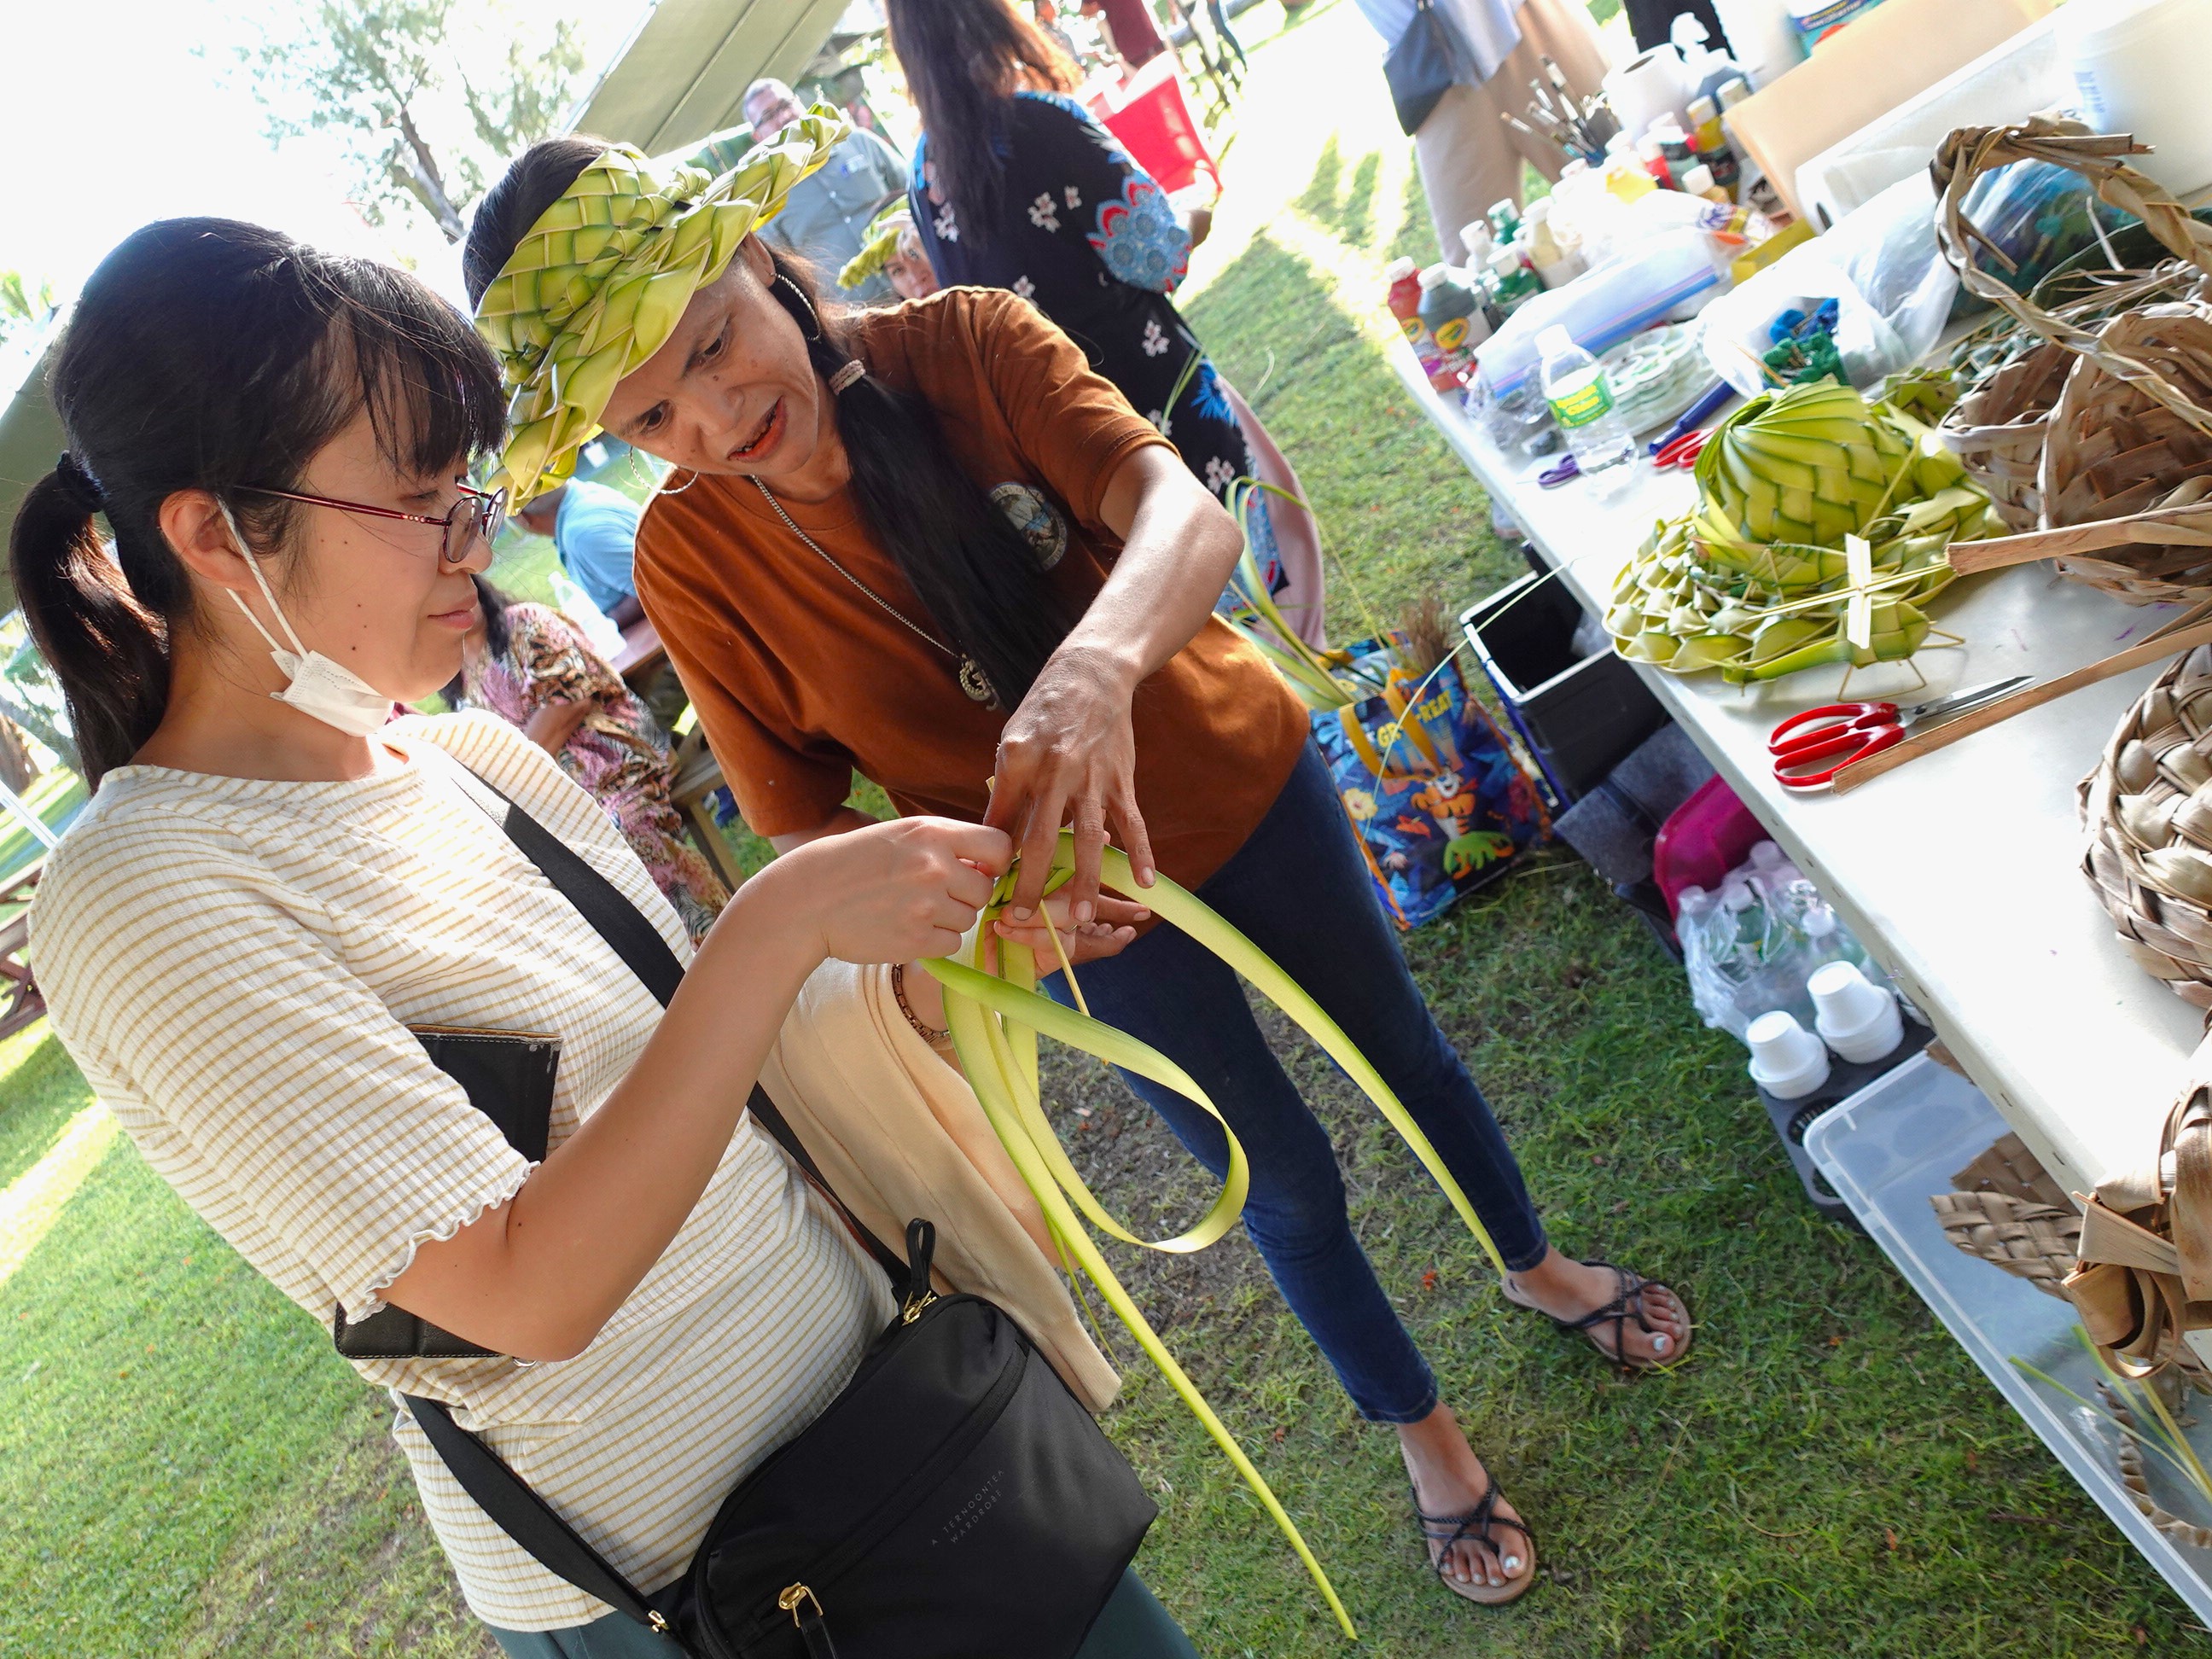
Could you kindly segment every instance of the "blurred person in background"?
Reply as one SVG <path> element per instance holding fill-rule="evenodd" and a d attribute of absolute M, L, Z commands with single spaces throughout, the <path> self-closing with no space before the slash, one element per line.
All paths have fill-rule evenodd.
<path fill-rule="evenodd" d="M 1577 100 L 1597 92 L 1609 65 L 1606 49 L 1582 0 L 1433 0 L 1440 15 L 1473 51 L 1472 81 L 1449 87 L 1413 136 L 1418 167 L 1443 262 L 1458 266 L 1467 259 L 1459 232 L 1501 199 L 1522 202 L 1524 161 L 1547 179 L 1556 180 L 1563 159 L 1553 144 L 1506 127 L 1502 114 L 1523 115 L 1531 81 L 1545 81 L 1544 57 L 1559 64 Z M 1355 0 L 1388 47 L 1400 41 L 1414 19 L 1418 0 Z"/>
<path fill-rule="evenodd" d="M 1193 473 L 1219 499 L 1238 478 L 1261 476 L 1251 441 L 1226 385 L 1170 297 L 1186 276 L 1190 252 L 1211 228 L 1209 209 L 1179 215 L 1166 194 L 1090 112 L 1067 95 L 1079 82 L 1074 65 L 1010 0 L 888 0 L 891 42 L 923 122 L 908 185 L 915 229 L 941 283 L 1006 288 L 1033 303 L 1083 349 L 1091 365 L 1170 441 Z M 1271 588 L 1281 589 L 1286 570 L 1312 573 L 1303 603 L 1319 604 L 1318 549 L 1278 544 L 1276 504 L 1261 499 L 1247 512 L 1255 558 Z M 1307 515 L 1290 508 L 1282 527 L 1310 535 Z"/>
<path fill-rule="evenodd" d="M 763 229 L 766 239 L 834 274 L 861 252 L 870 222 L 884 204 L 904 192 L 908 170 L 896 150 L 874 132 L 855 126 L 818 171 L 793 186 L 781 214 Z M 791 88 L 782 81 L 769 78 L 755 82 L 745 92 L 741 107 L 757 143 L 770 141 L 805 112 Z M 889 298 L 890 283 L 879 275 L 840 297 L 862 303 Z"/>
<path fill-rule="evenodd" d="M 474 574 L 479 617 L 465 635 L 460 674 L 447 691 L 449 703 L 484 708 L 520 728 L 606 811 L 696 941 L 702 939 L 729 894 L 701 853 L 688 842 L 673 798 L 675 769 L 669 735 L 614 671 L 556 610 L 511 599 L 481 574 Z"/>
<path fill-rule="evenodd" d="M 605 615 L 626 629 L 643 618 L 635 592 L 633 573 L 635 543 L 641 508 L 616 489 L 587 481 L 573 480 L 548 490 L 517 509 L 515 518 L 530 532 L 553 539 L 561 567 Z"/>

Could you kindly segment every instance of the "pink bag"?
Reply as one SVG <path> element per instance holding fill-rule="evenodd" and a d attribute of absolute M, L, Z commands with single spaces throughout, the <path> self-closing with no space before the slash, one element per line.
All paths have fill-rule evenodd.
<path fill-rule="evenodd" d="M 1665 900 L 1670 919 L 1679 913 L 1678 896 L 1682 889 L 1694 885 L 1717 890 L 1727 873 L 1745 861 L 1753 845 L 1769 837 L 1766 830 L 1727 783 L 1717 775 L 1706 781 L 1667 818 L 1653 846 L 1653 878 Z"/>

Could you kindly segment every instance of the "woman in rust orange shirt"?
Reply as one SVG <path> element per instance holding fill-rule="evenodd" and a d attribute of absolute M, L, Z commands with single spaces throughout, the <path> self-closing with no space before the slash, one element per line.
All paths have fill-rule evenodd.
<path fill-rule="evenodd" d="M 1690 1340 L 1688 1310 L 1665 1286 L 1552 1249 L 1491 1111 L 1420 1000 L 1293 696 L 1211 611 L 1241 546 L 1236 526 L 1159 435 L 1028 302 L 1004 291 L 963 289 L 844 317 L 822 305 L 809 274 L 749 233 L 836 137 L 836 121 L 814 115 L 720 177 L 573 137 L 534 146 L 483 200 L 464 264 L 478 318 L 516 386 L 507 477 L 521 500 L 564 475 L 575 447 L 602 427 L 678 469 L 640 526 L 637 593 L 674 659 L 749 823 L 783 851 L 867 821 L 845 803 L 854 769 L 881 784 L 901 811 L 975 818 L 1007 829 L 1026 854 L 1013 914 L 1030 916 L 1060 827 L 1076 831 L 1075 917 L 1102 929 L 1146 919 L 1097 890 L 1100 849 L 1110 836 L 1147 884 L 1157 869 L 1197 891 L 1312 992 L 1393 1085 L 1476 1205 L 1511 1271 L 1505 1294 L 1572 1326 L 1626 1366 L 1674 1364 Z M 1510 1601 L 1532 1582 L 1533 1541 L 1475 1458 L 1352 1234 L 1329 1139 L 1269 1053 L 1231 971 L 1171 929 L 1156 929 L 1084 974 L 1092 1011 L 1174 1057 L 1210 1092 L 1250 1156 L 1247 1230 L 1364 1415 L 1396 1425 L 1437 1571 L 1451 1589 L 1479 1602 Z M 1219 1173 L 1226 1146 L 1213 1123 L 1179 1095 L 1130 1079 L 1197 1157 Z"/>

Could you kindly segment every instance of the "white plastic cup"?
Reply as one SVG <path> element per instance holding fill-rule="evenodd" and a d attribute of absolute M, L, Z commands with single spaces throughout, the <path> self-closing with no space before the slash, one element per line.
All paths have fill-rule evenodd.
<path fill-rule="evenodd" d="M 1805 1030 L 1788 1010 L 1772 1010 L 1756 1018 L 1747 1029 L 1745 1039 L 1753 1054 L 1747 1068 L 1753 1082 L 1774 1098 L 1790 1101 L 1811 1093 L 1827 1082 L 1831 1069 L 1828 1054 L 1820 1039 Z"/>
<path fill-rule="evenodd" d="M 1816 1025 L 1820 1039 L 1840 1057 L 1856 1064 L 1879 1060 L 1895 1050 L 1904 1039 L 1902 1016 L 1893 993 L 1869 982 L 1854 963 L 1841 959 L 1817 969 L 1807 982 L 1816 1012 Z"/>
<path fill-rule="evenodd" d="M 2212 118 L 2204 94 L 2204 43 L 2212 33 L 2212 0 L 2073 0 L 2059 9 L 2052 28 L 2061 59 L 2072 75 L 2079 105 L 2090 125 L 2101 133 L 2128 132 L 2153 147 L 2152 153 L 2127 159 L 2177 195 L 2185 197 L 2212 182 Z"/>

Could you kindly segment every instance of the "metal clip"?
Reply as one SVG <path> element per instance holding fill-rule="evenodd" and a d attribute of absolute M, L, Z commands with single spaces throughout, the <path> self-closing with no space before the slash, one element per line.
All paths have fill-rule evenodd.
<path fill-rule="evenodd" d="M 811 1602 L 817 1620 L 824 1617 L 820 1602 L 810 1588 L 802 1583 L 795 1583 L 783 1589 L 778 1597 L 778 1607 L 791 1614 L 797 1627 L 804 1628 L 799 1610 L 801 1601 Z"/>
<path fill-rule="evenodd" d="M 672 1637 L 672 1632 L 668 1621 L 663 1613 L 656 1609 L 649 1609 L 647 1615 L 647 1623 L 655 1632 L 665 1637 Z"/>
<path fill-rule="evenodd" d="M 939 1299 L 933 1290 L 926 1288 L 919 1297 L 909 1297 L 902 1309 L 901 1320 L 902 1325 L 912 1325 L 925 1310 Z"/>

